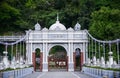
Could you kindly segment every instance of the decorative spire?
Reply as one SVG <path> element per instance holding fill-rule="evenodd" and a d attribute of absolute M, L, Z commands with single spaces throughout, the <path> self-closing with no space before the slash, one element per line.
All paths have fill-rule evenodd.
<path fill-rule="evenodd" d="M 59 14 L 57 12 L 57 21 L 59 21 Z"/>
<path fill-rule="evenodd" d="M 37 22 L 38 24 L 38 20 L 37 18 Z"/>

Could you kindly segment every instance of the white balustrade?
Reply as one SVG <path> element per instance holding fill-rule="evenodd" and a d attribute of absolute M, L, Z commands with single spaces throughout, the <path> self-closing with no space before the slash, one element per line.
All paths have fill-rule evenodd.
<path fill-rule="evenodd" d="M 3 75 L 3 77 L 1 78 L 21 78 L 26 75 L 30 74 L 34 71 L 33 67 L 29 68 L 19 69 L 16 70 L 6 71 L 2 73 Z"/>
<path fill-rule="evenodd" d="M 113 77 L 117 78 L 120 78 L 120 72 L 118 71 L 107 70 L 94 68 L 87 67 L 83 67 L 82 70 L 84 73 L 92 76 L 96 78 L 104 78 L 102 77 L 107 76 L 107 78 L 115 78 Z"/>

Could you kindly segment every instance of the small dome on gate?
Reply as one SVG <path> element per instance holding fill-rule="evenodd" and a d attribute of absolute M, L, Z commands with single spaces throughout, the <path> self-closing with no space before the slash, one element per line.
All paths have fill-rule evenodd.
<path fill-rule="evenodd" d="M 74 31 L 74 29 L 70 27 L 69 26 L 68 31 Z"/>
<path fill-rule="evenodd" d="M 49 30 L 66 30 L 66 28 L 63 24 L 59 22 L 59 18 L 57 14 L 57 20 L 55 24 L 54 22 L 54 24 L 50 26 Z"/>
<path fill-rule="evenodd" d="M 41 30 L 43 31 L 47 31 L 49 30 L 45 27 Z"/>
<path fill-rule="evenodd" d="M 77 22 L 74 28 L 74 30 L 78 31 L 81 30 L 81 25 Z"/>
<path fill-rule="evenodd" d="M 37 21 L 37 24 L 35 24 L 35 30 L 37 31 L 41 30 L 41 27 L 39 23 Z"/>

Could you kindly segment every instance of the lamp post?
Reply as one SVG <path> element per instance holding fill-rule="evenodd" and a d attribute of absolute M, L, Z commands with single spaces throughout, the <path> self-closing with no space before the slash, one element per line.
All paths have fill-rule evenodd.
<path fill-rule="evenodd" d="M 113 52 L 110 51 L 108 54 L 109 54 L 109 60 L 110 68 L 113 63 L 113 55 L 112 57 Z"/>
<path fill-rule="evenodd" d="M 9 53 L 7 51 L 3 51 L 3 55 L 4 53 L 5 55 L 3 59 L 3 62 L 5 69 L 9 67 L 9 63 L 7 55 Z"/>

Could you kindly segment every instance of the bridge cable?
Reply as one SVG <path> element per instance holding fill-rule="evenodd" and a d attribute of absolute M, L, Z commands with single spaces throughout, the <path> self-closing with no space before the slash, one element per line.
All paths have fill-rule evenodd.
<path fill-rule="evenodd" d="M 13 51 L 13 44 L 11 47 L 11 59 L 12 61 Z"/>
<path fill-rule="evenodd" d="M 97 48 L 96 45 L 96 40 L 95 42 L 95 58 L 96 56 L 97 49 L 96 48 Z"/>
<path fill-rule="evenodd" d="M 93 38 L 92 41 L 92 45 L 91 43 L 92 47 L 92 58 L 93 56 Z"/>
<path fill-rule="evenodd" d="M 22 40 L 20 43 L 20 57 L 22 57 L 21 46 L 21 44 Z"/>
<path fill-rule="evenodd" d="M 91 58 L 90 55 L 90 37 L 88 37 L 89 39 L 89 58 Z"/>
<path fill-rule="evenodd" d="M 98 50 L 99 54 L 98 52 L 99 55 L 99 59 L 100 57 L 100 45 L 101 47 L 100 43 L 100 41 L 98 45 L 99 45 L 99 52 Z"/>
<path fill-rule="evenodd" d="M 16 53 L 15 57 L 17 58 L 17 50 L 18 52 L 17 47 L 17 43 L 16 45 Z"/>
<path fill-rule="evenodd" d="M 106 56 L 105 55 L 106 51 L 105 53 L 105 43 L 103 43 L 103 52 L 104 60 Z"/>
<path fill-rule="evenodd" d="M 117 56 L 118 60 L 118 63 L 120 63 L 119 56 L 120 55 L 119 50 L 119 42 L 117 42 L 117 54 L 118 58 Z"/>
<path fill-rule="evenodd" d="M 107 41 L 99 40 L 95 38 L 86 30 L 84 31 L 94 40 L 101 43 L 115 43 L 119 41 L 120 41 L 120 39 L 113 40 L 109 41 L 111 40 Z"/>
<path fill-rule="evenodd" d="M 23 57 L 25 60 L 24 49 L 24 40 L 23 43 Z"/>
<path fill-rule="evenodd" d="M 111 47 L 111 43 L 109 43 L 109 51 L 111 52 L 112 51 Z"/>

